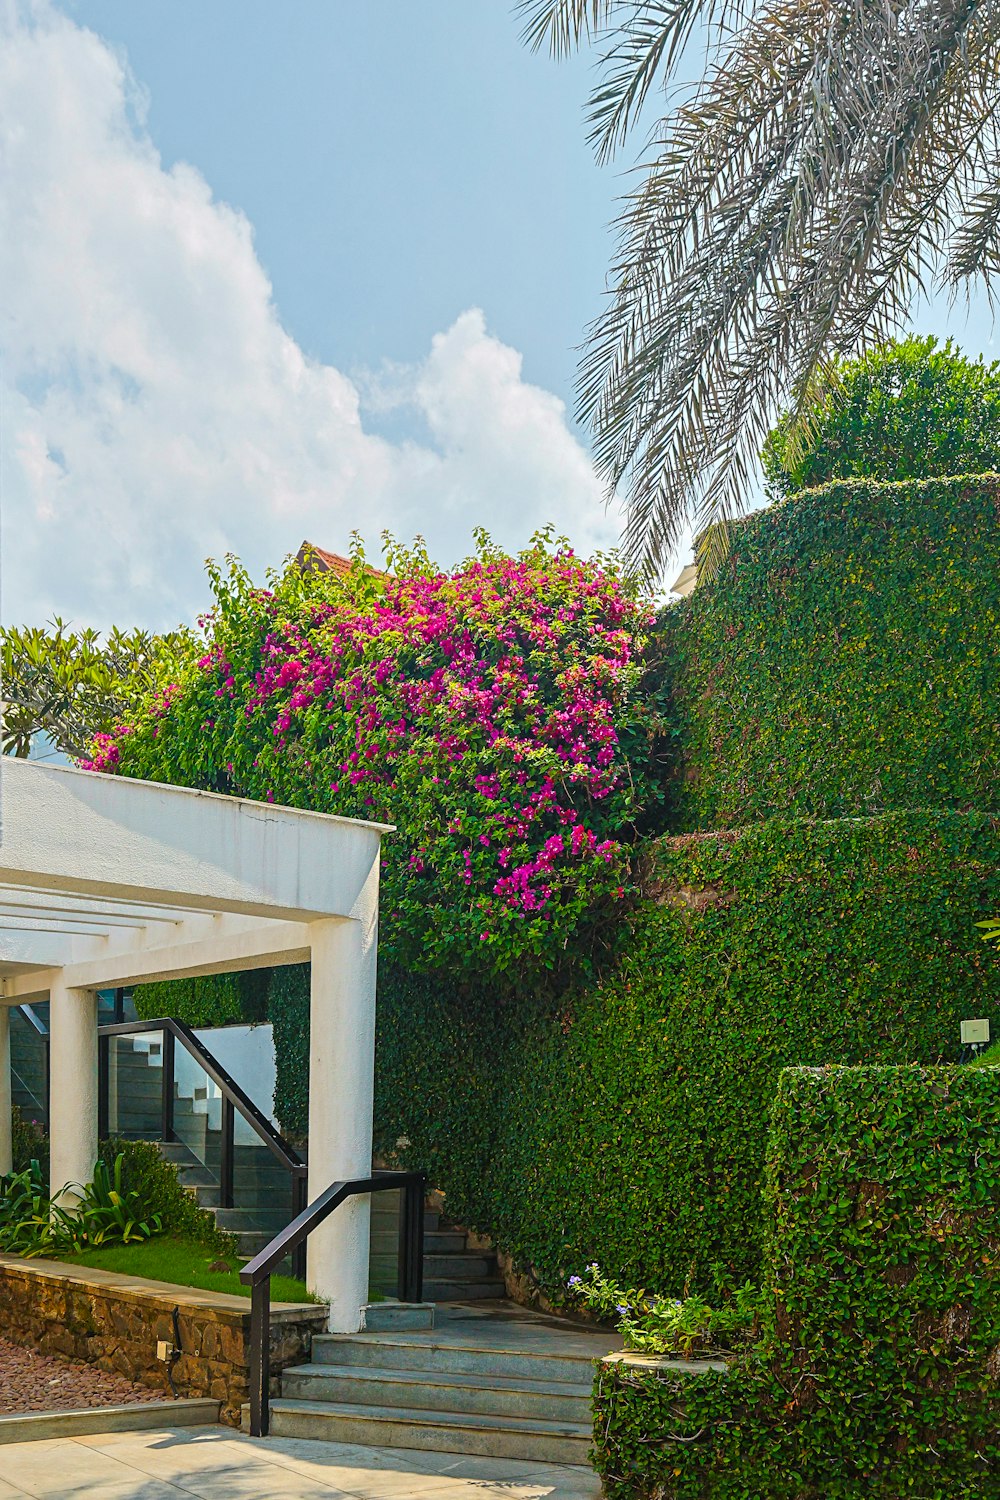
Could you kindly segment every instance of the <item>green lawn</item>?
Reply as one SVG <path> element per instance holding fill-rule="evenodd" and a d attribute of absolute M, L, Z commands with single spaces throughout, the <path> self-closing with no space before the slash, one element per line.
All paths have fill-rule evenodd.
<path fill-rule="evenodd" d="M 142 1242 L 104 1246 L 61 1257 L 67 1262 L 170 1283 L 249 1297 L 251 1288 L 242 1286 L 238 1276 L 239 1262 L 230 1259 L 230 1272 L 209 1271 L 208 1267 L 219 1258 L 216 1253 L 197 1241 L 164 1234 Z M 272 1301 L 313 1302 L 319 1300 L 309 1294 L 303 1282 L 286 1276 L 273 1276 L 271 1283 Z"/>

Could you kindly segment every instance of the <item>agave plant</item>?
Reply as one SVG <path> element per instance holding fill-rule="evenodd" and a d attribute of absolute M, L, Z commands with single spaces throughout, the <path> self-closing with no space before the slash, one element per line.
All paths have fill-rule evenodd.
<path fill-rule="evenodd" d="M 580 377 L 580 413 L 594 425 L 596 460 L 611 489 L 622 486 L 628 509 L 627 551 L 634 565 L 655 576 L 689 524 L 700 531 L 739 513 L 753 496 L 757 453 L 783 407 L 804 421 L 817 386 L 833 377 L 833 361 L 904 331 L 917 296 L 936 286 L 956 289 L 997 273 L 1000 255 L 1000 0 L 733 0 L 521 0 L 528 41 L 560 55 L 596 39 L 603 61 L 590 103 L 591 137 L 599 157 L 607 160 L 629 139 L 654 92 L 660 105 L 636 186 L 624 201 L 608 306 L 592 330 Z M 699 83 L 685 88 L 678 78 L 704 46 Z M 708 534 L 724 540 L 724 524 Z"/>
<path fill-rule="evenodd" d="M 119 1154 L 115 1159 L 112 1176 L 105 1161 L 99 1160 L 96 1164 L 92 1182 L 78 1189 L 79 1199 L 76 1208 L 76 1216 L 87 1244 L 95 1246 L 111 1242 L 129 1243 L 146 1239 L 163 1230 L 159 1214 L 144 1214 L 140 1195 L 134 1191 L 126 1191 L 122 1184 L 123 1155 Z"/>
<path fill-rule="evenodd" d="M 160 1215 L 144 1213 L 139 1193 L 122 1188 L 123 1155 L 118 1154 L 111 1174 L 105 1161 L 97 1161 L 92 1184 L 68 1184 L 50 1199 L 44 1185 L 40 1163 L 34 1159 L 26 1170 L 0 1177 L 0 1251 L 28 1258 L 72 1253 L 101 1244 L 140 1241 L 162 1231 Z"/>
<path fill-rule="evenodd" d="M 40 1164 L 35 1158 L 26 1170 L 0 1177 L 0 1250 L 27 1257 L 65 1253 L 81 1245 L 81 1233 L 71 1214 L 57 1204 L 51 1202 L 45 1189 Z"/>

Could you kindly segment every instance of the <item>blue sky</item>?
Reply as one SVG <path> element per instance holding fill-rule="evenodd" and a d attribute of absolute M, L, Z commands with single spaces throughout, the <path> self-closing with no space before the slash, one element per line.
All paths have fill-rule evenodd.
<path fill-rule="evenodd" d="M 421 358 L 431 337 L 470 305 L 483 308 L 491 330 L 524 354 L 526 378 L 570 401 L 575 355 L 585 324 L 598 308 L 610 245 L 606 231 L 621 174 L 598 169 L 586 144 L 581 112 L 590 74 L 587 59 L 559 65 L 522 47 L 517 20 L 506 0 L 390 0 L 357 4 L 342 0 L 212 0 L 208 5 L 192 0 L 89 0 L 69 6 L 71 15 L 126 51 L 135 74 L 149 92 L 149 130 L 167 166 L 179 160 L 195 163 L 220 198 L 244 210 L 254 227 L 257 252 L 272 282 L 283 321 L 305 351 L 347 370 Z"/>
<path fill-rule="evenodd" d="M 549 520 L 583 549 L 615 543 L 620 518 L 606 507 L 571 407 L 577 347 L 600 304 L 623 168 L 597 168 L 586 144 L 583 117 L 591 60 L 558 64 L 524 49 L 509 0 L 293 0 L 0 0 L 0 396 L 3 402 L 3 618 L 39 621 L 54 612 L 96 624 L 168 626 L 206 606 L 203 558 L 237 552 L 258 576 L 306 537 L 341 550 L 356 527 L 375 553 L 383 526 L 406 538 L 420 531 L 445 564 L 466 555 L 477 523 L 512 547 Z M 938 306 L 916 320 L 921 329 L 955 332 L 968 350 L 991 352 L 992 324 L 980 304 L 970 320 Z"/>

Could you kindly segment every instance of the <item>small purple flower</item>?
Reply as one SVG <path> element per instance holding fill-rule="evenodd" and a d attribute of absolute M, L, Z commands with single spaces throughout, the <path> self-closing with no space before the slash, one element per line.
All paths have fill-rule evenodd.
<path fill-rule="evenodd" d="M 570 1277 L 567 1286 L 570 1288 L 574 1288 L 579 1286 L 582 1284 L 582 1280 L 580 1276 L 575 1275 Z"/>
<path fill-rule="evenodd" d="M 625 1315 L 629 1312 L 629 1308 L 623 1304 L 617 1304 L 616 1308 L 619 1314 Z"/>

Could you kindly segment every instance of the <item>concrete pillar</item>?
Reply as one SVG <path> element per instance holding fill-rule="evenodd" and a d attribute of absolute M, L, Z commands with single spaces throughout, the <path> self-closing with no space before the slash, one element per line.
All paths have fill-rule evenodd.
<path fill-rule="evenodd" d="M 12 1104 L 9 1025 L 10 1021 L 10 1008 L 0 1002 L 0 1175 L 4 1175 L 12 1171 Z"/>
<path fill-rule="evenodd" d="M 57 981 L 50 990 L 50 1148 L 51 1156 L 50 1191 L 54 1194 L 69 1183 L 86 1184 L 92 1180 L 98 1145 L 98 1029 L 96 992 L 69 988 Z M 62 1201 L 65 1206 L 74 1200 L 68 1195 Z"/>
<path fill-rule="evenodd" d="M 311 927 L 311 949 L 309 1163 L 308 1182 L 310 1202 L 333 1181 L 371 1175 L 372 1152 L 378 893 L 378 866 L 367 883 L 357 919 L 319 921 Z M 307 1278 L 310 1290 L 330 1303 L 330 1330 L 335 1332 L 354 1333 L 362 1327 L 362 1308 L 368 1301 L 370 1197 L 345 1201 L 308 1239 Z"/>

